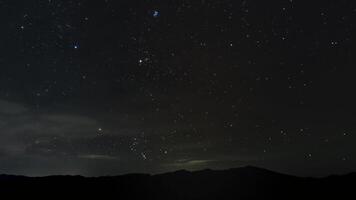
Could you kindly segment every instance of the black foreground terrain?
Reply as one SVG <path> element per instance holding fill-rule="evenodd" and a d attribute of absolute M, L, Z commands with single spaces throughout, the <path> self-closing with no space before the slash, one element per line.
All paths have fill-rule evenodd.
<path fill-rule="evenodd" d="M 155 199 L 153 200 L 198 199 L 206 200 L 215 199 L 314 199 L 356 199 L 356 193 L 354 192 L 356 185 L 356 173 L 339 176 L 331 176 L 324 178 L 303 178 L 286 175 L 255 167 L 245 167 L 241 168 L 218 171 L 211 170 L 195 171 L 197 172 L 180 171 L 156 175 L 132 174 L 122 176 L 89 178 L 78 176 L 54 176 L 34 178 L 20 176 L 0 175 L 0 190 L 3 195 L 20 196 L 24 196 L 28 198 L 39 198 L 54 199 L 59 197 L 64 198 L 69 198 L 74 196 L 83 197 L 95 197 L 101 199 Z"/>

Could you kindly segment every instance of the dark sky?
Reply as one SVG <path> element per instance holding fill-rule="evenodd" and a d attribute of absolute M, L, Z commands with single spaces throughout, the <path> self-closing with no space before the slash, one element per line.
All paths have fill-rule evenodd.
<path fill-rule="evenodd" d="M 17 174 L 36 176 L 59 174 L 79 174 L 88 176 L 111 175 L 133 172 L 155 173 L 180 169 L 227 168 L 253 165 L 292 174 L 307 176 L 316 176 L 356 171 L 356 40 L 356 3 L 352 0 L 281 0 L 267 1 L 245 0 L 42 0 L 0 0 L 0 169 L 0 173 Z"/>

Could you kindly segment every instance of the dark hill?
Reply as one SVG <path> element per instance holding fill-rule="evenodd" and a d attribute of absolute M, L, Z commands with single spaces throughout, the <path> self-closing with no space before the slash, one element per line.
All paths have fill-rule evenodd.
<path fill-rule="evenodd" d="M 313 198 L 317 199 L 326 198 L 343 199 L 347 197 L 349 199 L 355 199 L 356 195 L 351 191 L 354 187 L 356 179 L 356 173 L 339 176 L 331 176 L 324 178 L 304 178 L 286 175 L 263 169 L 254 167 L 245 167 L 241 168 L 217 171 L 218 170 L 205 170 L 193 172 L 185 171 L 184 170 L 175 172 L 156 175 L 136 174 L 122 175 L 124 176 L 90 178 L 79 176 L 67 176 L 31 177 L 2 175 L 0 177 L 0 192 L 4 195 L 21 196 L 53 199 L 57 197 L 73 197 L 73 195 L 83 197 L 96 197 L 100 199 L 108 198 L 111 199 L 156 199 L 154 200 L 167 199 L 171 200 L 180 199 L 202 199 L 204 200 L 215 199 L 309 199 Z"/>

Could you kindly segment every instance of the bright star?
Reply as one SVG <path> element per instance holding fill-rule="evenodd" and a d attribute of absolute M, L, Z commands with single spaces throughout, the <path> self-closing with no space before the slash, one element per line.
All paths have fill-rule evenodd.
<path fill-rule="evenodd" d="M 159 17 L 159 13 L 160 15 L 159 11 L 155 10 L 153 13 L 153 17 L 156 17 L 154 18 Z"/>

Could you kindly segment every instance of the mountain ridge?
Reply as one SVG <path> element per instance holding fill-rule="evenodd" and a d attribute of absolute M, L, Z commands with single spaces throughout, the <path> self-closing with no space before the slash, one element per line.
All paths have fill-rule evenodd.
<path fill-rule="evenodd" d="M 0 194 L 24 194 L 38 197 L 41 193 L 56 194 L 62 197 L 67 197 L 74 194 L 83 197 L 93 197 L 113 196 L 126 199 L 150 199 L 154 200 L 167 199 L 178 200 L 183 199 L 192 200 L 205 199 L 203 200 L 218 199 L 303 199 L 312 197 L 317 198 L 339 198 L 347 195 L 356 197 L 353 191 L 353 185 L 356 181 L 356 173 L 351 173 L 343 175 L 333 175 L 322 178 L 300 177 L 284 174 L 261 168 L 250 166 L 235 168 L 223 170 L 215 170 L 207 169 L 195 171 L 180 170 L 173 172 L 152 175 L 148 174 L 130 174 L 115 176 L 87 177 L 83 176 L 56 176 L 34 177 L 4 175 L 0 175 Z"/>
<path fill-rule="evenodd" d="M 113 178 L 118 177 L 138 175 L 139 176 L 156 176 L 174 174 L 178 173 L 185 174 L 183 173 L 197 174 L 205 172 L 246 172 L 248 171 L 270 173 L 293 177 L 304 178 L 312 178 L 319 179 L 337 176 L 342 176 L 355 175 L 356 177 L 356 172 L 352 172 L 341 174 L 331 174 L 323 177 L 303 176 L 292 175 L 287 173 L 284 173 L 267 169 L 266 168 L 258 167 L 250 165 L 245 165 L 247 166 L 231 168 L 223 169 L 213 169 L 207 168 L 199 170 L 191 170 L 183 169 L 172 171 L 160 173 L 153 174 L 147 173 L 131 173 L 115 175 L 92 176 L 78 175 L 55 175 L 35 176 L 17 175 L 2 173 L 4 174 L 0 174 L 0 178 L 4 177 L 25 178 L 55 178 L 59 177 L 84 178 L 106 178 L 108 177 Z"/>

